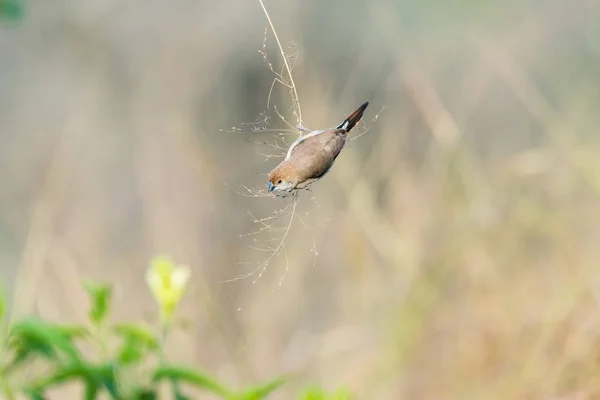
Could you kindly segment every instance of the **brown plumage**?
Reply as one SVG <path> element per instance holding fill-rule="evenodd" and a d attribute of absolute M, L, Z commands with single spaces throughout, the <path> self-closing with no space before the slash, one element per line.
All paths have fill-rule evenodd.
<path fill-rule="evenodd" d="M 313 131 L 295 141 L 290 147 L 285 159 L 270 173 L 268 186 L 270 192 L 282 192 L 287 193 L 299 189 L 305 188 L 325 175 L 331 168 L 335 160 L 342 150 L 347 140 L 347 134 L 360 120 L 369 103 L 367 101 L 346 118 L 341 124 L 334 128 L 321 131 Z"/>

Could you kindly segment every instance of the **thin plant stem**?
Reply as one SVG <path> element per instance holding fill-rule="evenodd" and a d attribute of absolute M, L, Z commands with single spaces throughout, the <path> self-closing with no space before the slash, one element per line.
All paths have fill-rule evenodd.
<path fill-rule="evenodd" d="M 302 125 L 302 117 L 299 99 L 298 95 L 289 64 L 284 51 L 273 24 L 271 19 L 263 2 L 263 0 L 258 0 L 261 6 L 268 21 L 276 41 L 284 63 L 286 71 L 288 75 L 290 80 L 290 84 L 293 95 L 294 108 L 297 108 L 297 119 L 298 125 Z"/>
<path fill-rule="evenodd" d="M 166 321 L 161 328 L 159 340 L 160 345 L 159 356 L 159 365 L 164 366 L 167 360 L 165 350 L 167 338 L 169 334 L 171 325 L 171 321 Z M 178 381 L 174 379 L 170 379 L 172 390 L 175 395 L 181 395 L 181 389 Z"/>

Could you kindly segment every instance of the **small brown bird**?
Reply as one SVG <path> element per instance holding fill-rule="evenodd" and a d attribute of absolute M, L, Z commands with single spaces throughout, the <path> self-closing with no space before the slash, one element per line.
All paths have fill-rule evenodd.
<path fill-rule="evenodd" d="M 347 134 L 360 120 L 369 103 L 367 101 L 351 114 L 340 124 L 334 128 L 321 131 L 313 131 L 296 140 L 290 147 L 284 160 L 275 168 L 269 174 L 268 190 L 278 195 L 286 195 L 291 192 L 300 189 L 304 189 L 322 177 L 329 171 L 347 141 Z"/>

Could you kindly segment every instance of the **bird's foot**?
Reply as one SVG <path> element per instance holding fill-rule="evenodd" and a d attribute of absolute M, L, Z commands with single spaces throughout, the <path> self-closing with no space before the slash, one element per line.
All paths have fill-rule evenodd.
<path fill-rule="evenodd" d="M 297 129 L 304 133 L 309 133 L 313 131 L 303 126 L 301 123 L 296 126 Z"/>

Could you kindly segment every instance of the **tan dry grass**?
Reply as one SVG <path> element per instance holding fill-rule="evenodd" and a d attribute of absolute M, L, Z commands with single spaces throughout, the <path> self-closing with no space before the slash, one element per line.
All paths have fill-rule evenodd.
<path fill-rule="evenodd" d="M 282 204 L 275 199 L 246 199 L 234 193 L 242 184 L 257 186 L 271 167 L 241 135 L 222 133 L 219 129 L 254 119 L 265 107 L 271 79 L 258 53 L 265 23 L 258 3 L 129 3 L 113 13 L 84 2 L 67 11 L 34 4 L 22 27 L 2 38 L 0 133 L 3 171 L 0 189 L 0 230 L 4 262 L 0 272 L 13 294 L 13 309 L 20 314 L 32 312 L 61 321 L 85 318 L 86 306 L 78 281 L 89 276 L 114 283 L 118 307 L 113 318 L 147 318 L 153 307 L 143 283 L 143 270 L 152 253 L 166 251 L 195 270 L 182 310 L 192 327 L 176 334 L 170 349 L 175 359 L 209 368 L 224 380 L 243 383 L 291 370 L 301 372 L 302 381 L 347 386 L 364 399 L 592 399 L 600 396 L 596 371 L 600 334 L 598 303 L 599 140 L 597 53 L 586 43 L 584 31 L 594 3 L 552 2 L 502 11 L 491 3 L 452 14 L 433 4 L 420 16 L 407 13 L 418 3 L 371 2 L 347 8 L 343 19 L 337 6 L 299 2 L 267 4 L 283 44 L 296 40 L 301 58 L 294 72 L 305 123 L 310 128 L 332 125 L 350 108 L 368 98 L 374 111 L 387 107 L 374 129 L 347 147 L 331 173 L 313 189 L 319 208 L 305 196 L 301 205 L 314 223 L 331 221 L 315 229 L 294 228 L 288 241 L 289 272 L 281 288 L 278 283 L 285 264 L 279 257 L 256 285 L 244 280 L 230 284 L 219 283 L 246 270 L 238 261 L 254 261 L 256 255 L 239 236 L 252 228 L 248 213 L 267 215 Z M 274 92 L 273 99 L 284 111 L 288 94 L 286 89 Z M 290 398 L 293 385 L 279 398 Z"/>

